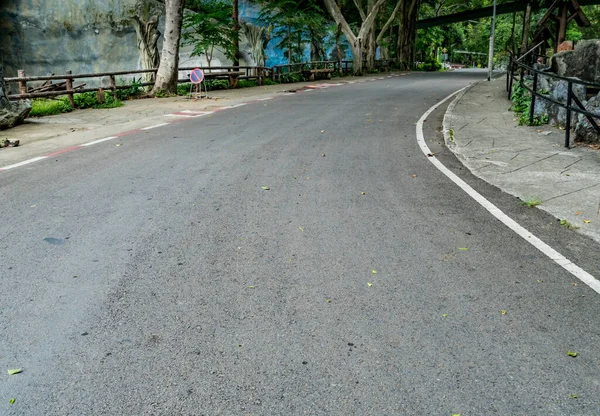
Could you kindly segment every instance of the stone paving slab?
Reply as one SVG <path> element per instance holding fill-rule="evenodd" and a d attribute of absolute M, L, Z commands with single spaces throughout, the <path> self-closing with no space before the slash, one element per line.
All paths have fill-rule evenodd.
<path fill-rule="evenodd" d="M 476 83 L 458 95 L 449 107 L 444 120 L 445 143 L 476 176 L 525 201 L 536 199 L 543 201 L 537 207 L 560 219 L 579 227 L 578 231 L 600 242 L 600 151 L 586 147 L 575 147 L 568 149 L 564 147 L 564 131 L 549 125 L 535 127 L 519 126 L 517 118 L 510 109 L 511 104 L 507 97 L 504 78 L 500 78 L 490 82 L 482 81 Z"/>

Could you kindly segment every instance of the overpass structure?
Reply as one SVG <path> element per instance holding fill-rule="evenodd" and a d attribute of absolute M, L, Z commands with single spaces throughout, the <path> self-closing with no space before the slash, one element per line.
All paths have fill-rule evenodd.
<path fill-rule="evenodd" d="M 457 23 L 488 17 L 492 17 L 493 13 L 493 6 L 461 12 L 448 15 L 424 19 L 417 21 L 417 28 L 422 29 L 432 27 Z M 496 6 L 496 14 L 499 15 L 525 11 L 527 7 L 527 1 L 515 1 L 508 3 L 500 4 Z M 596 5 L 600 4 L 600 0 L 578 0 L 579 6 Z M 562 0 L 556 0 L 554 1 L 550 1 L 547 7 L 551 8 L 556 4 L 562 3 Z"/>

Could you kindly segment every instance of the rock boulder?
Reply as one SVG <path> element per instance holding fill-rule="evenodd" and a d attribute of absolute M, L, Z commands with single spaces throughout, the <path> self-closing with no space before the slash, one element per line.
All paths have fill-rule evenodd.
<path fill-rule="evenodd" d="M 0 109 L 0 130 L 11 128 L 18 124 L 21 124 L 28 115 L 31 110 L 31 103 L 27 100 L 14 103 L 10 103 L 5 107 Z"/>
<path fill-rule="evenodd" d="M 577 77 L 583 80 L 591 82 L 600 83 L 600 40 L 583 40 L 576 44 L 575 50 L 559 52 L 552 56 L 550 63 L 552 72 L 560 76 L 569 77 Z"/>

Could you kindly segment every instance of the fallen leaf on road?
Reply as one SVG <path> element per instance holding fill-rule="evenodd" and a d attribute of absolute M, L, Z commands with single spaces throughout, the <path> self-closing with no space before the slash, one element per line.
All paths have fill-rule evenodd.
<path fill-rule="evenodd" d="M 372 274 L 377 274 L 377 271 L 376 270 L 372 270 Z"/>
<path fill-rule="evenodd" d="M 569 397 L 572 399 L 576 399 L 579 397 L 576 395 L 571 394 Z"/>
<path fill-rule="evenodd" d="M 38 206 L 36 205 L 31 205 L 30 207 L 32 208 Z"/>
<path fill-rule="evenodd" d="M 589 224 L 591 221 L 592 220 L 583 220 L 584 223 Z"/>
<path fill-rule="evenodd" d="M 369 282 L 367 282 L 368 287 L 374 286 L 373 285 L 373 284 Z"/>
<path fill-rule="evenodd" d="M 327 303 L 331 303 L 331 299 L 327 299 L 327 301 L 326 299 Z"/>
<path fill-rule="evenodd" d="M 505 310 L 501 310 L 501 314 L 504 315 L 508 314 L 507 313 L 507 311 Z"/>
<path fill-rule="evenodd" d="M 73 278 L 77 278 L 79 277 L 75 275 L 74 277 L 73 275 Z"/>
<path fill-rule="evenodd" d="M 466 247 L 459 247 L 458 250 L 463 251 L 467 251 L 470 250 Z"/>
<path fill-rule="evenodd" d="M 575 212 L 575 216 L 576 214 L 577 216 L 581 214 L 581 213 L 582 212 L 579 211 Z"/>
<path fill-rule="evenodd" d="M 447 314 L 444 313 L 443 315 L 442 313 L 442 317 L 447 317 Z"/>
<path fill-rule="evenodd" d="M 435 153 L 429 153 L 428 152 L 427 157 L 434 157 Z"/>
<path fill-rule="evenodd" d="M 323 152 L 322 157 L 326 157 L 326 153 L 325 155 Z"/>
<path fill-rule="evenodd" d="M 12 405 L 16 402 L 16 399 L 15 398 L 12 398 L 9 400 L 9 404 Z"/>
<path fill-rule="evenodd" d="M 256 287 L 254 286 L 249 286 L 250 289 L 254 289 Z"/>
<path fill-rule="evenodd" d="M 568 351 L 567 349 L 566 354 L 568 356 L 573 357 L 577 357 L 578 353 L 576 352 Z"/>
<path fill-rule="evenodd" d="M 573 287 L 577 286 L 577 283 L 572 283 L 572 286 L 575 286 Z"/>
<path fill-rule="evenodd" d="M 361 192 L 361 195 L 366 195 L 366 192 Z"/>
<path fill-rule="evenodd" d="M 22 369 L 20 368 L 16 369 L 8 369 L 8 375 L 13 375 L 18 374 L 22 372 Z"/>
<path fill-rule="evenodd" d="M 321 130 L 321 133 L 324 133 L 325 130 Z"/>
<path fill-rule="evenodd" d="M 412 178 L 416 178 L 417 176 L 418 175 L 414 174 L 413 173 Z"/>
<path fill-rule="evenodd" d="M 540 279 L 537 280 L 538 283 L 541 283 L 544 282 Z"/>
<path fill-rule="evenodd" d="M 266 186 L 262 186 L 260 187 L 264 190 L 270 190 L 270 188 Z"/>

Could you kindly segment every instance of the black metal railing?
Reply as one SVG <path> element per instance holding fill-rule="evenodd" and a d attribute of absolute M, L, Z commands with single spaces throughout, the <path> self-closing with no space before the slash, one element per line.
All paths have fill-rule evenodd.
<path fill-rule="evenodd" d="M 581 101 L 573 91 L 573 85 L 581 85 L 587 90 L 599 91 L 600 84 L 585 81 L 573 78 L 561 76 L 535 68 L 534 67 L 535 63 L 539 57 L 536 52 L 541 44 L 539 44 L 517 59 L 514 55 L 510 55 L 510 60 L 507 72 L 507 85 L 506 85 L 509 101 L 512 97 L 513 91 L 513 83 L 516 77 L 514 72 L 517 72 L 519 86 L 528 91 L 531 95 L 531 102 L 529 108 L 529 123 L 534 124 L 536 97 L 545 100 L 565 109 L 566 111 L 565 134 L 565 147 L 569 149 L 573 112 L 584 115 L 599 135 L 600 133 L 600 127 L 595 119 L 600 119 L 600 114 L 591 112 L 587 110 Z M 538 82 L 540 76 L 567 82 L 567 95 L 566 102 L 561 102 L 545 94 L 538 90 Z M 532 77 L 532 84 L 530 88 L 525 81 L 526 76 Z"/>

